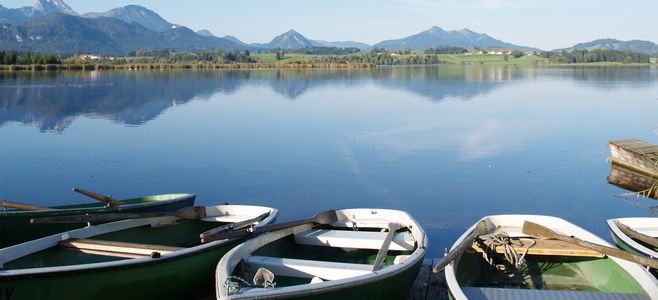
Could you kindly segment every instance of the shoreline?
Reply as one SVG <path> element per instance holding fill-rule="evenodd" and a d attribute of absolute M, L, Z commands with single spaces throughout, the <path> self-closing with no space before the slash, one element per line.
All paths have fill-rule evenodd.
<path fill-rule="evenodd" d="M 247 63 L 225 64 L 101 64 L 54 64 L 42 65 L 38 64 L 30 65 L 0 65 L 0 72 L 39 71 L 90 71 L 113 70 L 159 70 L 192 69 L 202 70 L 213 69 L 227 69 L 231 70 L 246 69 L 372 69 L 378 67 L 411 67 L 448 65 L 455 66 L 502 66 L 525 67 L 639 67 L 658 67 L 658 64 L 652 63 L 591 63 L 557 64 L 549 63 L 527 64 L 501 63 L 457 62 L 446 62 L 438 64 L 394 65 L 377 65 L 370 63 L 317 63 L 287 62 L 285 63 Z"/>

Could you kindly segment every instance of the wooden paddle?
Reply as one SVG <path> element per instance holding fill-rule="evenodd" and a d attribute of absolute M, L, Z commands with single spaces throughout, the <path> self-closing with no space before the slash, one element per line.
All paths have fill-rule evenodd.
<path fill-rule="evenodd" d="M 105 196 L 89 191 L 75 187 L 74 186 L 73 191 L 74 191 L 89 197 L 105 203 L 109 206 L 115 206 L 124 204 L 122 201 L 113 199 L 111 195 Z"/>
<path fill-rule="evenodd" d="M 625 234 L 631 238 L 634 239 L 638 240 L 644 243 L 653 247 L 658 248 L 658 239 L 638 232 L 625 225 L 618 221 L 614 221 L 614 222 L 619 229 Z"/>
<path fill-rule="evenodd" d="M 394 235 L 396 231 L 400 226 L 399 224 L 395 223 L 389 223 L 388 228 L 388 233 L 385 238 L 380 249 L 379 250 L 374 263 L 372 271 L 374 272 L 379 270 L 382 267 L 387 254 Z"/>
<path fill-rule="evenodd" d="M 604 254 L 612 256 L 647 266 L 658 270 L 658 260 L 636 255 L 617 249 L 588 242 L 580 239 L 559 234 L 546 227 L 529 221 L 525 221 L 522 230 L 523 233 L 541 239 L 556 239 L 586 248 L 594 250 Z"/>
<path fill-rule="evenodd" d="M 45 207 L 28 204 L 25 204 L 13 202 L 2 200 L 0 200 L 0 206 L 1 206 L 18 209 L 21 210 L 28 210 L 32 211 L 37 210 L 52 210 L 52 208 Z"/>
<path fill-rule="evenodd" d="M 108 222 L 127 219 L 160 217 L 167 216 L 172 216 L 184 219 L 199 219 L 207 217 L 205 207 L 201 206 L 195 206 L 193 207 L 185 207 L 175 211 L 165 212 L 124 213 L 94 214 L 73 215 L 35 218 L 30 220 L 31 223 L 100 223 Z"/>
<path fill-rule="evenodd" d="M 335 210 L 330 210 L 319 213 L 308 219 L 293 221 L 277 224 L 269 225 L 258 227 L 251 227 L 244 229 L 227 232 L 215 235 L 211 239 L 205 238 L 205 242 L 212 240 L 228 239 L 233 238 L 238 238 L 246 236 L 251 236 L 267 232 L 275 231 L 309 223 L 321 224 L 325 225 L 328 224 L 332 224 L 338 221 L 338 217 Z"/>
<path fill-rule="evenodd" d="M 462 254 L 467 248 L 471 246 L 474 240 L 478 237 L 487 233 L 488 232 L 486 222 L 484 221 L 480 221 L 471 233 L 453 250 L 444 256 L 433 268 L 432 273 L 438 273 L 450 263 Z"/>
<path fill-rule="evenodd" d="M 255 223 L 261 221 L 269 216 L 271 212 L 267 212 L 254 218 L 238 222 L 230 223 L 207 231 L 200 234 L 200 238 L 202 243 L 213 240 L 213 237 L 221 233 L 233 230 L 238 230 L 250 226 Z"/>

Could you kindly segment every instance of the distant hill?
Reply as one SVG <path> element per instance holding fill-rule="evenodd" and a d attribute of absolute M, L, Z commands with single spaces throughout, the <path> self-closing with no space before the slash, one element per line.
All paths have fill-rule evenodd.
<path fill-rule="evenodd" d="M 248 45 L 237 38 L 233 36 L 229 35 L 224 35 L 226 36 L 221 37 L 227 40 L 231 41 L 239 45 L 246 46 Z"/>
<path fill-rule="evenodd" d="M 196 33 L 202 36 L 211 37 L 216 37 L 213 33 L 208 30 L 204 29 L 196 31 Z"/>
<path fill-rule="evenodd" d="M 349 41 L 334 41 L 334 42 L 318 40 L 309 40 L 316 46 L 328 47 L 347 48 L 357 48 L 361 50 L 364 50 L 370 48 L 371 46 L 367 44 L 359 42 Z"/>
<path fill-rule="evenodd" d="M 569 48 L 559 49 L 552 50 L 555 51 L 561 51 L 584 50 L 604 49 L 613 50 L 636 52 L 648 54 L 653 54 L 658 53 L 658 44 L 648 41 L 637 40 L 623 41 L 607 38 L 609 39 L 598 39 L 590 42 L 582 43 L 577 44 Z"/>
<path fill-rule="evenodd" d="M 39 0 L 31 7 L 24 7 L 12 9 L 7 8 L 0 5 L 0 23 L 6 23 L 15 24 L 29 19 L 43 16 L 54 12 L 74 15 L 78 14 L 72 9 L 62 0 Z"/>
<path fill-rule="evenodd" d="M 128 5 L 128 6 L 116 8 L 102 13 L 88 13 L 81 16 L 86 18 L 109 17 L 119 19 L 129 23 L 133 22 L 141 25 L 152 31 L 166 31 L 172 28 L 173 25 L 153 11 L 141 6 L 135 5 Z"/>
<path fill-rule="evenodd" d="M 289 49 L 296 49 L 309 47 L 313 47 L 315 45 L 305 37 L 294 30 L 289 30 L 288 32 L 284 33 L 273 38 L 269 43 L 259 45 L 254 43 L 254 46 L 259 46 L 263 48 L 272 49 L 276 48 Z"/>
<path fill-rule="evenodd" d="M 490 35 L 475 32 L 468 29 L 446 31 L 436 25 L 428 30 L 404 38 L 392 40 L 387 40 L 378 43 L 372 46 L 376 48 L 393 49 L 406 49 L 423 50 L 429 48 L 434 48 L 448 46 L 454 46 L 468 48 L 478 47 L 481 48 L 500 48 L 513 49 L 527 51 L 540 51 L 540 49 L 524 46 L 516 45 L 492 38 Z"/>
<path fill-rule="evenodd" d="M 0 50 L 27 50 L 65 54 L 80 53 L 90 53 L 110 55 L 117 55 L 141 49 L 164 49 L 189 50 L 207 49 L 226 50 L 241 50 L 245 48 L 228 40 L 216 37 L 204 37 L 185 27 L 179 27 L 161 32 L 152 31 L 136 23 L 128 23 L 118 19 L 105 17 L 91 18 L 86 18 L 58 13 L 52 13 L 45 16 L 30 20 L 18 25 L 0 25 Z"/>

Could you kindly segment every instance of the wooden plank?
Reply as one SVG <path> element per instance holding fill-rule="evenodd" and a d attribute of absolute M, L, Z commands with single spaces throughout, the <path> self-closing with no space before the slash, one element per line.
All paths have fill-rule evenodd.
<path fill-rule="evenodd" d="M 440 272 L 431 274 L 430 279 L 429 287 L 427 293 L 426 299 L 431 300 L 447 300 L 449 294 L 447 284 L 445 279 L 445 275 L 444 270 L 440 271 Z M 435 265 L 439 263 L 441 259 L 434 258 L 431 265 Z"/>
<path fill-rule="evenodd" d="M 160 254 L 166 254 L 181 250 L 186 248 L 166 246 L 145 244 L 120 242 L 88 239 L 67 239 L 58 243 L 58 246 L 63 249 L 83 252 L 92 254 L 118 257 L 131 258 L 151 256 L 154 252 L 158 252 Z"/>
<path fill-rule="evenodd" d="M 387 232 L 365 231 L 341 230 L 312 230 L 295 234 L 295 242 L 299 244 L 348 248 L 370 249 L 377 250 L 381 248 L 388 233 Z M 411 233 L 405 231 L 394 234 L 389 250 L 396 251 L 409 251 L 415 249 L 415 242 Z"/>
<path fill-rule="evenodd" d="M 257 256 L 250 256 L 244 259 L 243 267 L 249 272 L 255 273 L 258 268 L 263 267 L 268 269 L 277 276 L 284 276 L 308 278 L 312 278 L 316 276 L 324 280 L 336 280 L 358 276 L 372 273 L 372 265 L 366 264 L 343 263 L 324 261 L 306 260 L 275 257 Z"/>
<path fill-rule="evenodd" d="M 422 263 L 421 267 L 417 276 L 410 289 L 405 297 L 405 300 L 425 300 L 427 295 L 427 291 L 429 287 L 432 265 L 432 258 L 425 258 Z"/>
<path fill-rule="evenodd" d="M 536 255 L 559 256 L 591 257 L 601 258 L 606 256 L 604 254 L 558 240 L 548 240 L 528 239 L 524 238 L 517 240 L 521 242 L 521 245 L 514 248 L 517 253 L 524 253 L 527 247 L 532 245 L 528 251 L 527 255 Z M 496 248 L 496 253 L 504 253 L 504 247 L 501 246 Z M 484 252 L 481 248 L 474 245 L 472 249 L 478 252 Z M 537 242 L 532 246 L 533 241 Z"/>

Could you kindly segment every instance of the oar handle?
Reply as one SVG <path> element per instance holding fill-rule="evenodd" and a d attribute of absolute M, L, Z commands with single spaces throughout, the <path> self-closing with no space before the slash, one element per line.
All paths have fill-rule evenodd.
<path fill-rule="evenodd" d="M 106 203 L 110 206 L 122 205 L 123 203 L 122 201 L 118 200 L 112 199 L 111 195 L 107 196 L 105 196 L 86 190 L 80 188 L 74 187 L 73 190 L 74 191 L 91 198 Z"/>
<path fill-rule="evenodd" d="M 102 223 L 128 219 L 161 217 L 171 216 L 183 219 L 201 219 L 206 217 L 206 211 L 204 206 L 189 206 L 173 211 L 151 212 L 119 213 L 100 213 L 76 215 L 71 215 L 48 217 L 34 218 L 29 221 L 32 223 Z"/>
<path fill-rule="evenodd" d="M 654 269 L 658 269 L 658 260 L 646 257 L 633 254 L 625 251 L 610 247 L 604 246 L 581 240 L 577 238 L 560 235 L 556 235 L 556 238 L 563 241 L 573 243 L 583 247 L 591 249 L 607 255 L 612 256 L 637 263 Z"/>
<path fill-rule="evenodd" d="M 30 219 L 30 223 L 103 223 L 127 219 L 144 218 L 167 216 L 171 215 L 171 213 L 163 212 L 148 212 L 146 213 L 112 213 L 108 214 L 104 213 L 98 214 L 73 215 L 65 216 L 43 217 Z"/>
<path fill-rule="evenodd" d="M 21 210 L 51 210 L 51 208 L 33 205 L 13 202 L 2 200 L 0 200 L 0 206 L 1 206 L 18 209 Z"/>
<path fill-rule="evenodd" d="M 473 230 L 455 249 L 451 251 L 447 254 L 433 267 L 432 272 L 437 273 L 444 269 L 444 268 L 462 254 L 467 248 L 472 246 L 473 241 L 478 237 L 487 233 L 487 227 L 485 221 L 480 221 Z"/>
<path fill-rule="evenodd" d="M 279 230 L 296 226 L 309 223 L 327 224 L 331 224 L 337 221 L 338 217 L 335 210 L 329 210 L 318 214 L 311 218 L 302 220 L 292 221 L 284 223 L 263 226 L 231 231 L 219 234 L 213 237 L 214 240 L 236 238 L 243 237 L 249 235 L 254 235 Z"/>
<path fill-rule="evenodd" d="M 232 230 L 238 230 L 250 226 L 255 223 L 263 220 L 269 216 L 271 212 L 266 212 L 254 218 L 238 222 L 227 224 L 207 231 L 200 234 L 200 238 L 202 243 L 203 243 L 217 239 L 214 237 L 223 232 L 226 232 Z"/>

